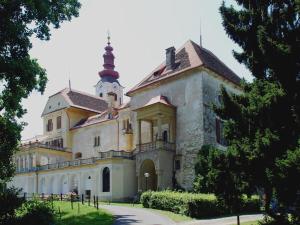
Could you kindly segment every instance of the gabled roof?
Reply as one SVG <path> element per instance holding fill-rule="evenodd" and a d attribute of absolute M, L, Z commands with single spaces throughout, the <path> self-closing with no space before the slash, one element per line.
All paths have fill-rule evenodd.
<path fill-rule="evenodd" d="M 109 119 L 109 115 L 108 111 L 104 111 L 103 113 L 88 117 L 81 120 L 73 127 L 70 129 L 72 130 L 88 126 L 100 123 L 107 121 L 113 120 L 119 117 L 118 116 L 116 113 L 112 113 L 112 117 L 110 118 Z"/>
<path fill-rule="evenodd" d="M 167 106 L 174 107 L 176 107 L 170 103 L 167 98 L 167 97 L 160 95 L 155 97 L 154 97 L 150 99 L 151 100 L 147 102 L 143 107 L 149 106 L 152 105 L 159 103 Z"/>
<path fill-rule="evenodd" d="M 241 78 L 238 76 L 230 69 L 218 58 L 214 54 L 208 50 L 204 48 L 189 40 L 180 48 L 176 51 L 175 62 L 175 69 L 171 70 L 166 70 L 166 66 L 164 62 L 160 65 L 138 84 L 130 90 L 127 94 L 128 95 L 151 84 L 153 84 L 157 82 L 174 76 L 179 75 L 188 70 L 199 67 L 204 67 L 216 73 L 220 76 L 224 78 L 237 85 L 240 85 Z"/>
<path fill-rule="evenodd" d="M 69 107 L 74 107 L 94 112 L 99 113 L 103 112 L 104 111 L 108 108 L 108 106 L 107 102 L 100 98 L 96 96 L 86 93 L 72 89 L 66 88 L 49 97 L 50 98 L 53 96 L 57 95 L 61 95 L 67 103 L 68 103 Z"/>

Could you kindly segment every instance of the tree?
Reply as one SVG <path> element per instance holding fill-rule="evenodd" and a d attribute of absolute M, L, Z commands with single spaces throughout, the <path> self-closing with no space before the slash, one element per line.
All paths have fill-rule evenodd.
<path fill-rule="evenodd" d="M 287 223 L 287 213 L 295 198 L 297 192 L 300 188 L 300 184 L 293 183 L 291 177 L 300 176 L 298 143 L 300 127 L 299 119 L 300 115 L 300 59 L 299 55 L 300 49 L 300 23 L 299 18 L 300 2 L 296 0 L 286 0 L 282 1 L 272 0 L 261 1 L 251 0 L 244 1 L 236 0 L 239 7 L 236 9 L 232 6 L 226 6 L 224 1 L 220 9 L 223 20 L 223 24 L 228 36 L 242 48 L 241 52 L 234 52 L 235 58 L 249 69 L 254 77 L 254 81 L 250 83 L 242 83 L 243 95 L 231 95 L 222 87 L 222 94 L 223 104 L 219 107 L 214 107 L 216 114 L 225 120 L 225 136 L 229 142 L 228 152 L 237 164 L 242 165 L 239 170 L 229 169 L 233 174 L 243 173 L 242 180 L 250 189 L 257 188 L 263 188 L 265 195 L 265 205 L 266 213 L 281 224 Z M 270 202 L 275 196 L 279 202 L 279 211 L 275 214 L 270 207 Z"/>
<path fill-rule="evenodd" d="M 50 36 L 50 25 L 57 29 L 63 21 L 70 21 L 73 17 L 78 15 L 80 4 L 77 0 L 5 0 L 1 0 L 0 3 L 0 181 L 5 182 L 13 175 L 12 155 L 16 150 L 21 137 L 20 132 L 25 124 L 19 121 L 26 111 L 21 104 L 21 100 L 28 97 L 32 90 L 36 90 L 43 93 L 47 81 L 46 72 L 38 63 L 36 59 L 32 59 L 28 53 L 32 46 L 30 39 L 33 35 L 42 40 L 49 40 Z"/>

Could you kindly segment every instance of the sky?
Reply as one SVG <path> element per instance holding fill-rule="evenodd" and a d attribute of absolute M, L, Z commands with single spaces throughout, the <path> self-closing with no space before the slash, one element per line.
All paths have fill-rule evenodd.
<path fill-rule="evenodd" d="M 119 81 L 125 88 L 125 93 L 147 75 L 165 59 L 165 49 L 172 46 L 179 48 L 189 39 L 199 44 L 200 38 L 202 32 L 202 46 L 210 50 L 237 74 L 247 80 L 251 79 L 249 71 L 232 57 L 232 50 L 239 50 L 238 46 L 231 41 L 222 27 L 222 22 L 219 10 L 222 0 L 108 0 L 81 0 L 82 5 L 79 16 L 70 22 L 64 22 L 59 29 L 52 29 L 51 41 L 41 41 L 33 37 L 32 39 L 33 47 L 30 52 L 31 57 L 38 59 L 39 64 L 47 70 L 48 82 L 44 95 L 34 92 L 26 99 L 22 103 L 27 110 L 27 114 L 22 119 L 29 124 L 23 129 L 22 136 L 23 140 L 42 133 L 42 120 L 41 115 L 49 96 L 68 86 L 70 78 L 72 88 L 78 90 L 94 94 L 94 86 L 99 80 L 98 72 L 102 69 L 104 48 L 107 42 L 107 30 L 111 35 L 111 42 L 114 50 L 116 69 L 120 75 Z"/>

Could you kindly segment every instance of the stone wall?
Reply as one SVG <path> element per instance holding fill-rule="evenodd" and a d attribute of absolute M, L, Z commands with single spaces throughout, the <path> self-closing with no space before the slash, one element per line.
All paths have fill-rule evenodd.
<path fill-rule="evenodd" d="M 188 72 L 184 75 L 181 75 L 178 79 L 163 83 L 154 87 L 138 93 L 131 98 L 131 109 L 136 109 L 146 104 L 150 99 L 159 95 L 166 96 L 170 102 L 172 104 L 177 107 L 176 124 L 176 152 L 178 155 L 182 155 L 181 160 L 181 169 L 176 172 L 176 177 L 179 184 L 184 188 L 191 189 L 194 178 L 194 165 L 197 153 L 201 147 L 203 142 L 203 136 L 202 91 L 202 78 L 206 71 L 196 70 Z M 135 113 L 133 113 L 133 121 L 136 122 Z M 137 136 L 135 131 L 135 141 L 137 140 L 136 136 Z M 136 129 L 136 124 L 134 124 L 134 128 Z"/>

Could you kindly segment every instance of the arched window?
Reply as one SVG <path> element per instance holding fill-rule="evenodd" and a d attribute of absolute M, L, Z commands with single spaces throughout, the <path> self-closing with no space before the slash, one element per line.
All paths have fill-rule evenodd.
<path fill-rule="evenodd" d="M 77 152 L 75 155 L 75 159 L 78 159 L 82 158 L 82 153 L 81 152 Z"/>
<path fill-rule="evenodd" d="M 163 131 L 163 141 L 166 142 L 168 141 L 168 133 L 165 129 L 165 131 Z"/>
<path fill-rule="evenodd" d="M 102 176 L 103 188 L 103 192 L 110 192 L 110 171 L 108 167 L 105 167 L 103 170 Z"/>

